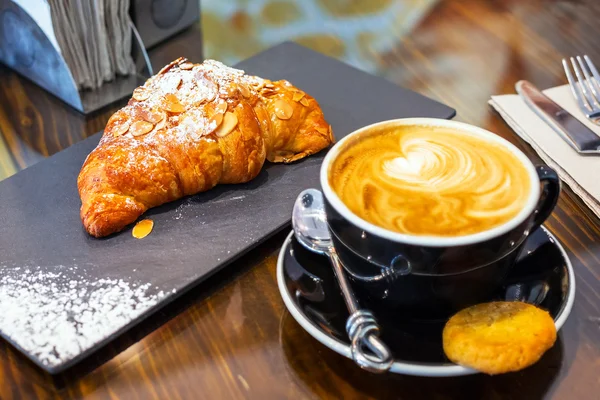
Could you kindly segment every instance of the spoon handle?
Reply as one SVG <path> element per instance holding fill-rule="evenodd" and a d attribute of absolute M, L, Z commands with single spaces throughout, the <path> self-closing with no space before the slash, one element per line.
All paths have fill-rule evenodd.
<path fill-rule="evenodd" d="M 341 261 L 334 248 L 332 246 L 329 250 L 329 256 L 346 304 L 350 314 L 346 324 L 346 329 L 351 342 L 351 351 L 353 360 L 362 368 L 371 372 L 381 373 L 389 370 L 393 362 L 390 350 L 379 337 L 379 327 L 373 315 L 370 311 L 361 309 L 346 278 Z M 365 352 L 367 348 L 371 352 Z"/>
<path fill-rule="evenodd" d="M 358 302 L 357 301 L 346 277 L 343 271 L 343 266 L 339 257 L 336 251 L 332 246 L 329 250 L 329 254 L 330 260 L 334 268 L 334 271 L 343 295 L 344 300 L 347 306 L 348 310 L 351 315 L 357 312 L 359 308 Z"/>

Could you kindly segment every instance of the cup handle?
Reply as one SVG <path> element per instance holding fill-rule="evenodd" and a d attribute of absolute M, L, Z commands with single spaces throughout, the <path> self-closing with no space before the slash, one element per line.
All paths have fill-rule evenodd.
<path fill-rule="evenodd" d="M 530 230 L 532 231 L 542 225 L 544 222 L 550 215 L 555 207 L 558 200 L 561 188 L 561 183 L 558 174 L 551 168 L 545 165 L 539 165 L 535 167 L 542 186 L 541 193 L 537 208 L 536 208 L 532 226 Z"/>

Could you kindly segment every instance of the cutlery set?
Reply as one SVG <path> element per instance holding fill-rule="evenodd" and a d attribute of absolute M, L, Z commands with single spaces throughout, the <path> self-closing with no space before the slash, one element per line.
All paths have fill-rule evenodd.
<path fill-rule="evenodd" d="M 574 149 L 581 154 L 600 154 L 600 137 L 570 113 L 554 102 L 528 81 L 519 81 L 516 85 L 517 92 L 531 109 L 551 127 Z M 579 108 L 589 121 L 600 126 L 600 74 L 589 57 L 585 55 L 570 58 L 570 63 L 564 58 L 562 62 L 569 85 Z"/>

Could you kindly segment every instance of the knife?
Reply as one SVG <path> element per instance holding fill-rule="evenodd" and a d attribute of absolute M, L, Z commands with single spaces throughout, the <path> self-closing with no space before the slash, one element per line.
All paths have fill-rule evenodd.
<path fill-rule="evenodd" d="M 569 144 L 577 151 L 584 154 L 600 154 L 600 137 L 571 114 L 553 101 L 544 94 L 531 83 L 527 81 L 522 80 L 516 83 L 516 91 L 530 108 L 549 125 Z"/>

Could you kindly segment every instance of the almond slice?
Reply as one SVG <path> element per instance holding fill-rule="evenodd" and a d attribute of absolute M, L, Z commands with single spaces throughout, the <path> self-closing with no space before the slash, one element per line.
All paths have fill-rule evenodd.
<path fill-rule="evenodd" d="M 262 81 L 255 82 L 257 81 L 253 82 L 253 86 L 255 89 L 255 90 L 259 91 L 263 89 L 265 85 L 265 83 L 266 82 Z"/>
<path fill-rule="evenodd" d="M 153 129 L 150 133 L 154 133 L 164 128 L 166 124 L 167 120 L 166 115 L 165 118 L 164 118 L 157 123 L 156 124 Z"/>
<path fill-rule="evenodd" d="M 157 74 L 157 75 L 161 75 L 164 74 L 170 70 L 173 66 L 177 65 L 181 62 L 187 61 L 188 60 L 183 57 L 179 57 L 179 58 L 171 62 L 162 68 Z"/>
<path fill-rule="evenodd" d="M 238 87 L 238 88 L 240 92 L 244 98 L 249 98 L 251 95 L 250 91 L 244 84 L 240 84 Z"/>
<path fill-rule="evenodd" d="M 149 98 L 150 96 L 150 91 L 142 87 L 137 87 L 133 92 L 133 98 L 138 101 L 143 101 Z"/>
<path fill-rule="evenodd" d="M 209 134 L 216 130 L 221 124 L 223 120 L 223 115 L 222 113 L 218 113 L 216 114 L 215 114 L 209 119 L 207 132 L 204 134 Z"/>
<path fill-rule="evenodd" d="M 224 101 L 223 101 L 218 104 L 217 104 L 216 108 L 216 112 L 222 114 L 226 112 L 228 107 L 227 103 Z"/>
<path fill-rule="evenodd" d="M 144 120 L 151 123 L 152 124 L 156 124 L 162 120 L 166 117 L 166 113 L 158 108 L 154 108 L 150 110 L 146 109 L 140 109 L 137 114 L 138 115 Z"/>
<path fill-rule="evenodd" d="M 169 74 L 163 78 L 163 81 L 159 82 L 159 86 L 162 92 L 165 93 L 171 93 L 177 90 L 182 82 L 182 78 L 180 76 L 173 74 Z"/>
<path fill-rule="evenodd" d="M 264 96 L 270 96 L 277 93 L 272 89 L 264 88 L 261 90 L 261 95 Z"/>
<path fill-rule="evenodd" d="M 293 100 L 297 102 L 299 102 L 303 97 L 304 99 L 305 94 L 304 92 L 296 91 L 298 92 L 294 92 L 293 96 Z"/>
<path fill-rule="evenodd" d="M 300 101 L 301 104 L 306 107 L 309 105 L 309 102 L 307 98 L 305 97 L 303 97 Z"/>
<path fill-rule="evenodd" d="M 293 107 L 289 104 L 283 100 L 277 100 L 275 103 L 275 112 L 276 116 L 280 119 L 285 120 L 290 119 L 293 114 Z"/>
<path fill-rule="evenodd" d="M 130 133 L 134 136 L 141 136 L 150 132 L 154 127 L 155 126 L 151 123 L 146 121 L 137 121 L 132 124 L 131 125 L 129 129 Z"/>
<path fill-rule="evenodd" d="M 132 231 L 132 235 L 134 238 L 141 239 L 149 235 L 152 231 L 154 223 L 151 219 L 145 219 L 140 221 L 134 226 L 134 227 Z"/>
<path fill-rule="evenodd" d="M 274 88 L 274 85 L 272 83 L 268 82 L 267 84 L 266 82 L 264 86 L 268 88 Z"/>
<path fill-rule="evenodd" d="M 201 95 L 200 102 L 209 102 L 213 101 L 216 97 L 219 91 L 219 86 L 214 82 L 205 76 L 202 71 L 198 71 L 195 75 L 195 83 L 198 88 L 194 88 L 194 93 L 196 93 L 198 97 Z"/>
<path fill-rule="evenodd" d="M 113 126 L 113 136 L 116 137 L 123 135 L 128 132 L 130 126 L 130 122 L 129 121 L 125 121 L 121 123 Z"/>
<path fill-rule="evenodd" d="M 316 131 L 322 134 L 328 134 L 329 132 L 329 126 L 317 126 L 316 129 Z"/>
<path fill-rule="evenodd" d="M 219 89 L 217 83 L 207 76 L 205 72 L 201 70 L 195 72 L 194 77 L 196 80 L 199 86 L 205 86 L 210 88 L 211 89 L 215 88 Z"/>
<path fill-rule="evenodd" d="M 238 122 L 237 116 L 231 112 L 226 112 L 223 117 L 222 123 L 215 132 L 218 137 L 223 137 L 229 134 L 236 126 Z"/>
<path fill-rule="evenodd" d="M 193 68 L 194 66 L 194 64 L 189 62 L 185 62 L 185 63 L 180 64 L 180 69 L 185 70 L 189 70 Z"/>
<path fill-rule="evenodd" d="M 231 98 L 235 95 L 237 91 L 237 87 L 232 84 L 228 85 L 230 86 L 225 87 L 221 86 L 219 93 L 219 97 L 222 99 L 226 99 Z"/>
<path fill-rule="evenodd" d="M 203 77 L 197 80 L 197 85 L 204 89 L 200 91 L 206 94 L 206 96 L 203 100 L 206 102 L 211 102 L 215 99 L 219 92 L 219 88 L 218 84 L 207 78 Z"/>
<path fill-rule="evenodd" d="M 213 90 L 215 91 L 210 91 L 208 92 L 208 96 L 203 100 L 206 102 L 211 102 L 216 98 L 218 91 L 218 89 Z"/>
<path fill-rule="evenodd" d="M 180 113 L 185 111 L 185 105 L 181 104 L 179 100 L 175 94 L 167 94 L 164 98 L 164 106 L 167 111 L 174 113 Z"/>
<path fill-rule="evenodd" d="M 112 114 L 107 122 L 107 126 L 116 123 L 117 121 L 121 121 L 129 119 L 128 118 L 128 113 L 123 110 L 125 109 L 121 109 Z"/>

